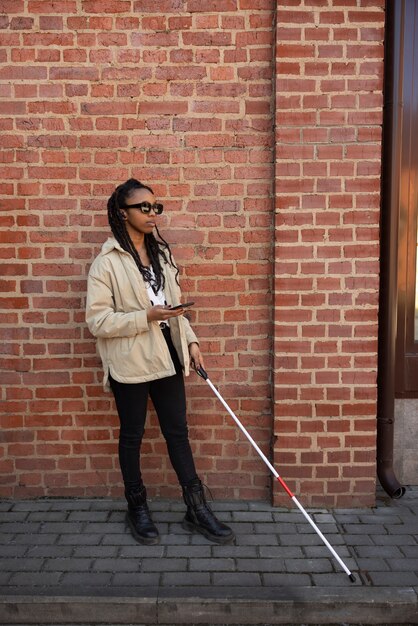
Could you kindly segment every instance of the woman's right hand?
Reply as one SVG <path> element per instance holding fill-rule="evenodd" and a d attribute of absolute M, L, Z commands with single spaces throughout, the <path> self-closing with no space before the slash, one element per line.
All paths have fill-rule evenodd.
<path fill-rule="evenodd" d="M 147 310 L 147 321 L 152 322 L 156 321 L 158 322 L 165 321 L 183 314 L 185 310 L 182 308 L 174 310 L 170 309 L 170 307 L 162 305 L 153 306 Z"/>

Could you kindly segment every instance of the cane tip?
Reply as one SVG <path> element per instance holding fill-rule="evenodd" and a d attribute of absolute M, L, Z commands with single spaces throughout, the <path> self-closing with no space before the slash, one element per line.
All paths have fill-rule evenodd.
<path fill-rule="evenodd" d="M 349 578 L 352 583 L 356 582 L 356 579 L 354 575 L 352 573 L 351 575 L 350 573 Z"/>

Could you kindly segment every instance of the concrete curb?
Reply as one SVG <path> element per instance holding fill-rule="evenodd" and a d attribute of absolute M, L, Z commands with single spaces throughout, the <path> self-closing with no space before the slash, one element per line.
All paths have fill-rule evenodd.
<path fill-rule="evenodd" d="M 82 596 L 0 596 L 0 624 L 7 624 L 151 624 L 198 624 L 202 625 L 229 624 L 262 624 L 266 626 L 276 624 L 298 625 L 307 624 L 418 624 L 418 609 L 417 594 L 413 588 L 336 588 L 327 592 L 311 587 L 281 588 L 268 595 L 275 597 L 253 598 L 206 598 L 190 597 L 182 598 L 156 597 L 142 598 Z"/>

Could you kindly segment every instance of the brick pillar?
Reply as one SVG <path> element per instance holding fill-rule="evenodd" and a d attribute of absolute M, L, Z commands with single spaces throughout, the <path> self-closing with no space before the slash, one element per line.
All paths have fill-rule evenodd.
<path fill-rule="evenodd" d="M 276 79 L 276 229 L 275 266 L 274 459 L 282 475 L 305 502 L 315 505 L 370 505 L 375 501 L 376 392 L 379 270 L 379 230 L 384 15 L 384 0 L 351 1 L 347 0 L 300 1 L 282 0 L 277 12 Z"/>

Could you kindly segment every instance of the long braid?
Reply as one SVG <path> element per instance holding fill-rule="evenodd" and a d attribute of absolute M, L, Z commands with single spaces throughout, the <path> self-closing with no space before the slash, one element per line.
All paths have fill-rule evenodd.
<path fill-rule="evenodd" d="M 170 247 L 168 243 L 162 236 L 157 226 L 155 226 L 156 231 L 159 238 L 163 244 L 164 248 L 166 249 L 169 255 L 169 259 L 168 261 L 165 254 L 161 246 L 157 240 L 157 245 L 159 245 L 159 250 L 165 261 L 169 263 L 170 265 L 176 269 L 176 274 L 175 278 L 178 285 L 179 283 L 179 270 L 175 263 L 173 259 L 172 254 Z"/>
<path fill-rule="evenodd" d="M 108 212 L 108 221 L 114 236 L 124 250 L 131 254 L 144 280 L 150 283 L 152 280 L 152 275 L 148 267 L 144 266 L 136 249 L 127 231 L 125 223 L 120 208 L 124 206 L 128 197 L 134 189 L 139 189 L 144 188 L 153 193 L 151 188 L 141 183 L 135 179 L 131 179 L 118 186 L 109 199 L 107 204 Z M 150 259 L 155 278 L 155 283 L 154 287 L 157 291 L 164 287 L 164 276 L 162 270 L 160 256 L 165 262 L 170 264 L 176 271 L 176 280 L 177 284 L 179 271 L 173 260 L 169 245 L 162 237 L 156 227 L 156 231 L 162 244 L 157 240 L 153 234 L 145 234 L 145 244 L 148 255 Z M 167 250 L 169 259 L 164 251 Z"/>

